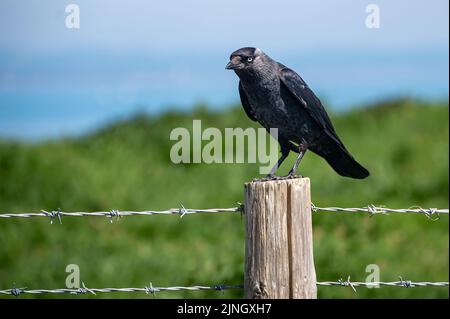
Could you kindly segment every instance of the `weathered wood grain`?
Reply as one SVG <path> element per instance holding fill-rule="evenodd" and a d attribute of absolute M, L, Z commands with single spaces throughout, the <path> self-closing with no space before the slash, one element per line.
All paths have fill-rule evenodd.
<path fill-rule="evenodd" d="M 286 299 L 290 298 L 313 299 L 317 297 L 316 278 L 313 256 L 312 225 L 310 190 L 310 182 L 308 178 L 296 178 L 286 180 L 246 183 L 245 188 L 245 205 L 246 228 L 244 297 L 252 299 Z"/>

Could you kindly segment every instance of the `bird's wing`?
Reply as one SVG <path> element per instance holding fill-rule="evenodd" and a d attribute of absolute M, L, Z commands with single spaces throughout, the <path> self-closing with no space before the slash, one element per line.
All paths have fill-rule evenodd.
<path fill-rule="evenodd" d="M 244 90 L 240 81 L 239 82 L 239 93 L 242 105 L 247 115 L 251 120 L 256 121 L 257 121 L 255 114 L 249 102 L 246 94 Z"/>
<path fill-rule="evenodd" d="M 337 135 L 329 117 L 321 102 L 300 76 L 292 70 L 286 67 L 282 66 L 280 73 L 280 78 L 281 82 L 295 98 L 299 101 L 300 107 L 303 107 L 317 124 L 324 129 L 325 133 L 339 144 L 343 146 L 343 144 Z"/>

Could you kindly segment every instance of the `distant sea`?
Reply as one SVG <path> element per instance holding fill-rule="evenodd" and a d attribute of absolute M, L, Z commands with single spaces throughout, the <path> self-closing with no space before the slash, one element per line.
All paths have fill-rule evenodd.
<path fill-rule="evenodd" d="M 0 138 L 13 138 L 37 140 L 62 136 L 74 136 L 88 132 L 117 119 L 126 117 L 137 112 L 156 114 L 170 110 L 187 111 L 201 102 L 216 110 L 223 109 L 239 102 L 237 87 L 238 79 L 233 73 L 224 69 L 228 54 L 168 53 L 142 54 L 74 53 L 38 55 L 28 53 L 14 54 L 2 52 L 0 56 Z M 435 100 L 448 100 L 449 70 L 447 49 L 425 49 L 420 51 L 372 52 L 325 52 L 278 55 L 273 57 L 297 71 L 321 98 L 327 109 L 337 112 L 374 103 L 380 100 L 401 96 L 407 96 Z"/>

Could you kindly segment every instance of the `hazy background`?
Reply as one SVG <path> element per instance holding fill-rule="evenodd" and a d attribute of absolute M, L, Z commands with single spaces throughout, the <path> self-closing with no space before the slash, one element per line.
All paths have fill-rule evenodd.
<path fill-rule="evenodd" d="M 448 1 L 376 1 L 381 10 L 381 29 L 368 29 L 365 25 L 367 1 L 244 1 L 135 1 L 74 1 L 80 8 L 81 29 L 66 29 L 65 24 L 65 8 L 69 1 L 24 1 L 0 0 L 0 136 L 32 138 L 53 137 L 63 134 L 78 134 L 94 128 L 108 120 L 140 110 L 158 113 L 174 108 L 188 110 L 196 103 L 203 102 L 213 109 L 221 109 L 238 100 L 236 75 L 224 69 L 230 53 L 243 46 L 258 46 L 273 57 L 298 71 L 315 91 L 325 100 L 330 109 L 339 110 L 389 97 L 404 95 L 435 99 L 448 97 Z"/>
<path fill-rule="evenodd" d="M 358 181 L 338 176 L 322 159 L 309 152 L 302 161 L 299 172 L 311 179 L 312 202 L 318 206 L 361 207 L 373 204 L 396 208 L 421 207 L 449 208 L 448 1 L 376 1 L 381 11 L 381 29 L 366 29 L 365 1 L 114 1 L 75 1 L 81 9 L 81 28 L 77 30 L 65 28 L 65 1 L 0 1 L 0 213 L 55 211 L 163 210 L 174 207 L 200 208 L 233 207 L 243 202 L 243 184 L 259 176 L 257 164 L 173 164 L 170 159 L 170 133 L 176 126 L 191 129 L 193 119 L 202 120 L 202 127 L 233 128 L 259 127 L 247 118 L 238 101 L 237 76 L 224 68 L 230 53 L 241 46 L 257 46 L 300 73 L 326 105 L 338 133 L 351 153 L 370 171 L 371 177 Z M 78 264 L 87 287 L 137 287 L 152 286 L 239 284 L 243 282 L 245 232 L 244 218 L 237 214 L 211 216 L 198 214 L 186 216 L 125 217 L 110 224 L 109 218 L 63 218 L 61 225 L 46 218 L 0 218 L 0 290 L 14 287 L 43 288 L 64 288 L 67 264 Z M 350 276 L 352 281 L 365 281 L 367 264 L 380 266 L 380 280 L 449 281 L 449 216 L 432 221 L 421 215 L 382 215 L 313 213 L 315 263 L 318 281 L 333 281 Z M 359 288 L 357 295 L 348 287 L 318 287 L 318 298 L 449 298 L 449 287 L 383 287 L 379 289 Z M 242 291 L 157 292 L 156 298 L 241 298 Z M 118 293 L 80 296 L 66 295 L 24 295 L 19 298 L 154 298 L 144 293 Z M 285 175 L 296 158 L 292 153 L 278 172 Z"/>

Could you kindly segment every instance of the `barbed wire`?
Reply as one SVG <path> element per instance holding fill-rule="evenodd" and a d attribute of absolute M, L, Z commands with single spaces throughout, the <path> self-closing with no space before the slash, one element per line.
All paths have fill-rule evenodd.
<path fill-rule="evenodd" d="M 331 207 L 318 207 L 311 203 L 311 208 L 313 212 L 339 212 L 358 213 L 362 212 L 364 213 L 368 213 L 371 217 L 378 214 L 389 215 L 390 213 L 399 214 L 405 214 L 409 213 L 416 214 L 423 214 L 428 218 L 432 220 L 436 220 L 440 218 L 440 214 L 449 214 L 449 209 L 427 208 L 423 208 L 419 206 L 413 206 L 409 208 L 405 209 L 394 209 L 380 206 L 376 206 L 372 204 L 367 205 L 369 206 L 358 208 L 353 208 Z"/>
<path fill-rule="evenodd" d="M 154 295 L 159 292 L 170 291 L 203 291 L 207 290 L 212 291 L 219 291 L 243 289 L 245 285 L 223 285 L 203 286 L 199 285 L 195 286 L 154 287 L 151 282 L 149 286 L 133 288 L 89 288 L 82 282 L 82 287 L 75 289 L 66 288 L 58 289 L 36 289 L 18 288 L 14 287 L 10 289 L 0 290 L 0 294 L 18 296 L 24 294 L 72 294 L 76 295 L 89 293 L 95 295 L 99 293 L 132 292 L 143 292 Z M 416 282 L 408 280 L 403 280 L 401 276 L 399 281 L 385 282 L 352 282 L 348 276 L 347 280 L 340 279 L 337 281 L 325 281 L 316 283 L 317 286 L 335 286 L 350 287 L 355 293 L 357 287 L 378 287 L 385 286 L 411 288 L 418 287 L 448 287 L 450 282 L 431 282 L 427 281 L 423 282 Z"/>
<path fill-rule="evenodd" d="M 122 211 L 116 210 L 97 212 L 64 212 L 59 209 L 56 211 L 48 211 L 42 210 L 41 212 L 0 214 L 0 218 L 21 218 L 44 217 L 50 218 L 51 224 L 56 217 L 61 225 L 62 221 L 62 217 L 82 217 L 103 216 L 109 218 L 111 223 L 114 217 L 118 219 L 125 216 L 141 216 L 164 215 L 177 215 L 181 218 L 187 215 L 202 213 L 206 214 L 227 213 L 231 213 L 242 212 L 243 210 L 242 206 L 230 208 L 193 209 L 188 209 L 181 205 L 181 208 L 172 208 L 167 210 L 157 211 Z"/>
<path fill-rule="evenodd" d="M 408 280 L 404 280 L 400 275 L 399 281 L 385 282 L 353 282 L 350 280 L 350 276 L 348 276 L 347 280 L 343 280 L 342 278 L 337 281 L 331 281 L 317 282 L 316 284 L 319 286 L 339 286 L 350 287 L 356 293 L 356 287 L 366 287 L 368 288 L 385 286 L 398 287 L 412 288 L 417 287 L 448 287 L 450 282 L 428 282 L 430 281 L 422 282 L 416 282 Z"/>
<path fill-rule="evenodd" d="M 154 287 L 151 282 L 149 286 L 134 288 L 89 288 L 82 282 L 82 287 L 75 289 L 66 288 L 58 289 L 36 289 L 18 288 L 14 287 L 10 289 L 0 290 L 0 294 L 18 296 L 24 294 L 73 294 L 77 295 L 90 293 L 94 295 L 97 293 L 131 292 L 143 292 L 154 295 L 158 292 L 169 291 L 194 291 L 209 290 L 222 291 L 236 289 L 243 289 L 243 285 L 224 285 L 202 286 L 199 285 L 195 286 L 183 286 L 161 287 Z"/>
<path fill-rule="evenodd" d="M 167 210 L 157 211 L 122 211 L 116 210 L 97 212 L 64 212 L 59 209 L 55 211 L 47 211 L 24 213 L 0 213 L 0 218 L 21 218 L 44 217 L 50 218 L 51 224 L 57 218 L 60 224 L 62 223 L 62 217 L 82 217 L 103 216 L 108 218 L 112 224 L 114 218 L 118 219 L 125 216 L 141 216 L 164 215 L 177 215 L 182 218 L 186 215 L 197 214 L 202 213 L 207 214 L 230 213 L 244 213 L 244 207 L 241 203 L 238 207 L 226 208 L 196 209 L 187 209 L 181 203 L 179 208 L 172 208 Z M 314 212 L 326 212 L 349 213 L 368 213 L 370 217 L 380 214 L 384 215 L 395 214 L 422 214 L 432 220 L 438 220 L 441 214 L 449 214 L 449 209 L 427 208 L 423 208 L 418 206 L 414 206 L 404 209 L 396 209 L 378 206 L 371 204 L 365 207 L 354 208 L 332 207 L 319 207 L 311 203 L 311 210 Z"/>

